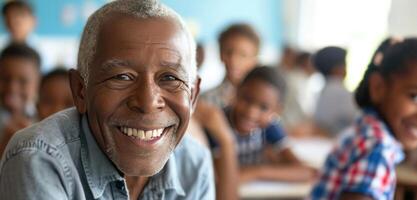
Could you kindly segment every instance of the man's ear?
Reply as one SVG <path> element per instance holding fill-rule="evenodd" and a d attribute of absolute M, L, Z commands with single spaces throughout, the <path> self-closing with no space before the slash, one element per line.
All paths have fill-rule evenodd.
<path fill-rule="evenodd" d="M 197 77 L 193 84 L 194 84 L 191 90 L 191 98 L 192 108 L 191 112 L 193 113 L 195 109 L 197 104 L 198 98 L 200 91 L 200 87 L 201 79 L 198 75 Z"/>
<path fill-rule="evenodd" d="M 70 69 L 69 74 L 70 86 L 74 103 L 79 113 L 84 114 L 86 111 L 86 95 L 85 97 L 86 91 L 85 82 L 78 71 L 74 69 Z"/>
<path fill-rule="evenodd" d="M 386 92 L 386 88 L 387 86 L 382 76 L 378 73 L 372 73 L 369 78 L 369 83 L 368 81 L 369 87 L 369 95 L 372 103 L 376 105 L 380 104 L 382 102 Z"/>

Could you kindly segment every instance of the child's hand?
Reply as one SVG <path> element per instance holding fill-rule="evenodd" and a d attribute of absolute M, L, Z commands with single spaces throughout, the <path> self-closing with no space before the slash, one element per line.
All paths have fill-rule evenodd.
<path fill-rule="evenodd" d="M 318 173 L 317 170 L 313 169 L 313 168 L 302 165 L 288 165 L 286 166 L 268 165 L 262 167 L 262 176 L 261 178 L 265 180 L 289 181 L 292 182 L 307 182 L 312 181 L 316 178 Z"/>
<path fill-rule="evenodd" d="M 9 120 L 5 125 L 2 131 L 3 131 L 3 137 L 1 138 L 0 145 L 0 157 L 3 153 L 3 152 L 9 141 L 12 137 L 17 131 L 26 127 L 30 125 L 31 124 L 31 120 L 24 116 L 19 116 L 21 115 L 17 116 L 12 116 Z"/>
<path fill-rule="evenodd" d="M 227 120 L 222 111 L 222 110 L 215 106 L 207 103 L 203 101 L 199 101 L 194 116 L 199 122 L 201 126 L 209 130 L 209 134 L 220 144 L 227 144 L 229 145 L 234 143 L 233 136 L 231 131 L 230 126 L 227 122 Z"/>
<path fill-rule="evenodd" d="M 7 143 L 14 134 L 19 130 L 24 128 L 28 126 L 32 123 L 31 120 L 24 116 L 18 115 L 14 116 L 13 115 L 5 125 L 3 131 L 3 137 L 1 143 L 5 142 Z"/>

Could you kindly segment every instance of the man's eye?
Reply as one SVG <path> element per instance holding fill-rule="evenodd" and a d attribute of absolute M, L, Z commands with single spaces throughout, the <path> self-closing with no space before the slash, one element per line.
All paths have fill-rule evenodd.
<path fill-rule="evenodd" d="M 163 76 L 161 80 L 164 81 L 180 81 L 178 78 L 172 75 L 166 75 L 164 76 Z"/>
<path fill-rule="evenodd" d="M 127 74 L 119 74 L 113 77 L 112 78 L 116 80 L 126 81 L 130 81 L 134 79 L 133 78 Z"/>
<path fill-rule="evenodd" d="M 409 95 L 413 102 L 417 103 L 417 93 L 412 93 Z"/>
<path fill-rule="evenodd" d="M 184 81 L 173 75 L 167 74 L 162 76 L 159 83 L 160 87 L 170 91 L 176 91 L 181 88 L 183 88 L 180 86 L 186 86 Z"/>

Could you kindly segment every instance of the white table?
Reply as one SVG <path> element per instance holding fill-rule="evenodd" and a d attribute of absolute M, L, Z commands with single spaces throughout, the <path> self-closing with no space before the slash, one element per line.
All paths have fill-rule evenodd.
<path fill-rule="evenodd" d="M 241 198 L 246 199 L 276 199 L 280 198 L 291 199 L 301 199 L 306 197 L 309 193 L 314 183 L 307 183 L 281 182 L 259 181 L 254 182 L 246 183 L 239 188 L 239 194 Z M 325 139 L 294 139 L 290 141 L 292 150 L 296 155 L 299 158 L 307 164 L 318 169 L 322 166 L 328 153 L 329 153 L 333 146 L 333 142 L 329 140 Z"/>
<path fill-rule="evenodd" d="M 279 182 L 256 181 L 242 185 L 239 189 L 240 197 L 246 199 L 254 199 L 287 198 L 302 198 L 306 196 L 310 192 L 312 185 L 311 183 L 301 183 Z"/>

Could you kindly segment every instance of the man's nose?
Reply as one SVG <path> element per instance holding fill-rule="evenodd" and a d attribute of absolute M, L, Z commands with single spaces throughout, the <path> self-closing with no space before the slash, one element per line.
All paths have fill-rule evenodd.
<path fill-rule="evenodd" d="M 156 84 L 153 78 L 146 77 L 139 81 L 138 86 L 133 92 L 132 90 L 133 93 L 128 102 L 128 107 L 132 110 L 143 113 L 154 113 L 162 110 L 165 106 L 165 102 L 162 96 L 160 87 Z"/>

